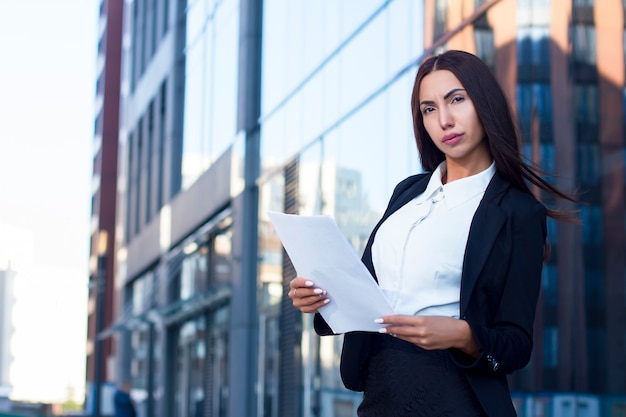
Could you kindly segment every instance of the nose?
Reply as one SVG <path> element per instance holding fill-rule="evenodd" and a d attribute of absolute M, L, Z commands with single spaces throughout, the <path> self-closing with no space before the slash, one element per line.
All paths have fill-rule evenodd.
<path fill-rule="evenodd" d="M 439 122 L 442 129 L 447 129 L 453 126 L 454 126 L 454 120 L 453 116 L 449 110 L 445 107 L 442 106 L 439 110 Z"/>

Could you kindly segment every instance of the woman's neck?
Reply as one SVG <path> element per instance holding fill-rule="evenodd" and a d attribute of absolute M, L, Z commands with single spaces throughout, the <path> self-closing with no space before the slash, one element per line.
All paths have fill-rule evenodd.
<path fill-rule="evenodd" d="M 484 159 L 476 161 L 472 161 L 471 163 L 461 163 L 446 157 L 446 163 L 443 168 L 442 173 L 442 183 L 446 184 L 453 181 L 475 175 L 487 169 L 492 163 L 492 159 Z"/>

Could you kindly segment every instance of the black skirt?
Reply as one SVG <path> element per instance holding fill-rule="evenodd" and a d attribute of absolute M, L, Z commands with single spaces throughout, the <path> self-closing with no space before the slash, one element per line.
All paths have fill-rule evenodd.
<path fill-rule="evenodd" d="M 424 350 L 415 345 L 388 335 L 374 335 L 364 390 L 363 400 L 358 409 L 358 417 L 487 417 L 467 380 L 463 370 L 453 363 L 449 353 L 444 350 Z"/>

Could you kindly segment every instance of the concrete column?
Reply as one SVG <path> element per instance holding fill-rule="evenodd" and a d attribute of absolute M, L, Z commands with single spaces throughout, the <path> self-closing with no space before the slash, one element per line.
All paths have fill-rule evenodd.
<path fill-rule="evenodd" d="M 256 183 L 260 170 L 260 127 L 258 121 L 260 114 L 261 75 L 262 19 L 262 0 L 240 0 L 238 124 L 238 131 L 243 133 L 245 144 L 244 190 L 233 202 L 233 254 L 236 261 L 233 266 L 229 352 L 229 393 L 228 416 L 257 416 L 256 404 L 258 321 L 257 302 L 258 202 L 258 189 Z"/>
<path fill-rule="evenodd" d="M 557 230 L 558 298 L 558 365 L 558 377 L 556 389 L 567 391 L 585 391 L 588 371 L 586 350 L 587 346 L 583 276 L 582 240 L 579 226 L 560 222 Z M 552 97 L 555 166 L 557 177 L 556 186 L 565 193 L 575 193 L 577 171 L 575 114 L 573 108 L 573 87 L 572 70 L 570 62 L 572 50 L 570 25 L 572 13 L 572 0 L 553 0 L 552 7 L 550 57 L 550 74 Z M 564 209 L 575 209 L 573 204 L 564 204 Z"/>
<path fill-rule="evenodd" d="M 606 390 L 610 393 L 623 393 L 626 389 L 626 358 L 624 354 L 626 347 L 624 328 L 626 320 L 624 285 L 624 275 L 626 268 L 624 257 L 626 242 L 624 231 L 625 196 L 624 189 L 624 152 L 623 89 L 625 82 L 623 32 L 624 34 L 624 7 L 621 0 L 602 0 L 594 3 L 594 13 L 596 32 L 599 110 L 599 138 L 601 154 L 602 178 L 603 245 L 605 278 L 605 302 L 607 382 Z"/>

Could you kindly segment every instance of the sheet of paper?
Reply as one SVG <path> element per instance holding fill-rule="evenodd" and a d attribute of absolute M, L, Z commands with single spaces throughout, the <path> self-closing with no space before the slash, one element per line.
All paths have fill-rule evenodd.
<path fill-rule="evenodd" d="M 351 331 L 377 331 L 383 326 L 373 321 L 385 315 L 392 315 L 394 312 L 377 284 L 333 219 L 328 216 L 307 216 L 293 215 L 276 212 L 268 212 L 271 221 L 299 276 L 308 278 L 317 286 L 326 290 L 331 302 L 319 310 L 320 313 L 335 333 L 343 333 Z"/>

